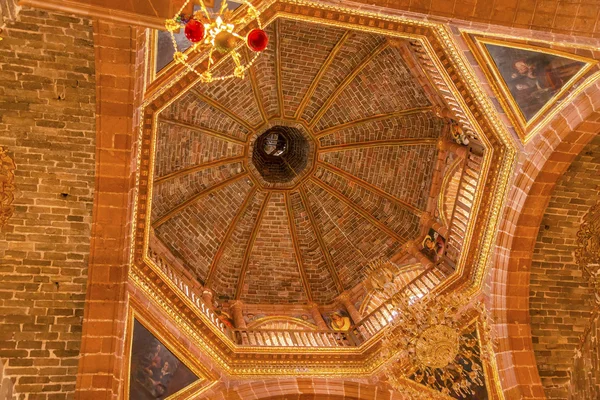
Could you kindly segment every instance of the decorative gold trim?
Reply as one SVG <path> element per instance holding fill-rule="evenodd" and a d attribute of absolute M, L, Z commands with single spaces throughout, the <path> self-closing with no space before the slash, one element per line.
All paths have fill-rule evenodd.
<path fill-rule="evenodd" d="M 5 225 L 12 216 L 15 208 L 13 204 L 14 198 L 14 193 L 16 189 L 14 182 L 14 172 L 16 168 L 15 164 L 12 158 L 8 155 L 6 150 L 0 145 L 0 228 Z"/>
<path fill-rule="evenodd" d="M 265 110 L 257 80 L 256 76 L 255 65 L 253 65 L 249 70 L 249 74 L 252 86 L 252 88 L 256 103 L 259 109 L 260 114 L 262 119 L 262 125 L 267 124 L 269 119 Z M 249 52 L 246 48 L 245 54 L 248 59 L 249 57 Z"/>
<path fill-rule="evenodd" d="M 282 81 L 281 58 L 281 48 L 280 44 L 281 40 L 280 24 L 279 20 L 275 19 L 274 26 L 274 33 L 276 46 L 275 49 L 275 64 L 276 74 L 277 96 L 277 101 L 279 112 L 279 118 L 285 118 L 285 110 L 283 102 Z"/>
<path fill-rule="evenodd" d="M 302 326 L 306 327 L 310 330 L 318 330 L 318 327 L 314 324 L 307 322 L 297 318 L 286 316 L 268 316 L 256 320 L 251 322 L 247 327 L 249 330 L 258 329 L 262 325 L 269 322 L 282 321 L 288 322 Z"/>
<path fill-rule="evenodd" d="M 575 84 L 597 64 L 596 60 L 559 50 L 542 47 L 538 47 L 528 44 L 510 42 L 496 39 L 491 36 L 464 30 L 461 34 L 490 84 L 496 96 L 512 123 L 523 143 L 527 143 L 539 130 L 545 123 L 551 119 L 564 107 L 565 101 L 560 102 L 561 98 L 573 88 Z M 520 108 L 514 99 L 504 79 L 500 74 L 493 59 L 486 48 L 485 44 L 490 44 L 505 47 L 530 51 L 538 53 L 547 54 L 585 63 L 581 70 L 576 74 L 527 122 Z M 538 41 L 538 43 L 554 44 L 548 42 Z"/>
<path fill-rule="evenodd" d="M 473 213 L 479 218 L 472 220 L 480 225 L 487 223 L 488 229 L 477 235 L 476 252 L 472 248 L 466 249 L 460 262 L 461 272 L 465 270 L 467 260 L 475 269 L 476 273 L 472 281 L 467 281 L 470 290 L 475 291 L 479 289 L 494 239 L 500 211 L 506 198 L 508 180 L 516 162 L 515 154 L 516 145 L 498 118 L 490 101 L 481 89 L 462 53 L 459 53 L 451 33 L 442 24 L 420 21 L 412 21 L 405 17 L 385 15 L 363 10 L 353 10 L 335 5 L 305 1 L 287 0 L 276 3 L 265 2 L 264 8 L 273 6 L 273 12 L 269 11 L 270 21 L 282 17 L 300 20 L 412 39 L 419 42 L 438 70 L 444 83 L 455 97 L 467 120 L 478 132 L 487 150 L 484 159 L 481 182 L 496 193 L 495 197 L 486 200 L 480 208 L 481 197 L 477 197 Z M 150 93 L 144 104 L 145 109 L 144 120 L 140 128 L 140 142 L 143 148 L 138 154 L 138 166 L 135 214 L 136 218 L 132 228 L 138 231 L 132 235 L 133 245 L 131 254 L 146 270 L 143 274 L 154 273 L 156 279 L 165 283 L 171 296 L 179 296 L 178 303 L 187 306 L 206 323 L 207 317 L 193 309 L 193 303 L 178 292 L 165 275 L 144 256 L 147 252 L 149 229 L 147 221 L 152 192 L 152 174 L 147 175 L 147 167 L 151 172 L 154 161 L 153 156 L 155 148 L 156 115 L 198 81 L 184 72 L 179 71 L 165 79 L 161 88 Z M 278 360 L 269 365 L 263 364 L 258 367 L 250 361 L 235 365 L 235 374 L 248 376 L 283 375 L 298 375 L 298 358 L 289 363 Z M 367 358 L 360 362 L 361 367 L 354 369 L 342 364 L 338 371 L 319 371 L 327 365 L 299 374 L 304 375 L 342 376 L 347 375 L 351 369 L 360 377 L 377 369 L 380 364 L 371 358 Z M 248 348 L 238 349 L 232 344 L 224 342 L 225 346 L 236 354 L 259 354 L 264 357 L 274 354 L 302 354 L 309 356 L 307 349 Z M 367 355 L 378 335 L 358 349 L 315 349 L 309 352 L 315 355 L 326 354 L 347 357 L 354 354 Z M 183 320 L 175 305 L 170 305 L 162 298 L 163 294 L 145 288 L 144 293 L 173 315 Z M 190 323 L 182 332 L 191 337 L 200 338 L 202 333 L 194 329 L 195 324 Z M 137 265 L 132 268 L 131 276 L 150 288 L 149 284 L 136 271 Z M 205 342 L 203 349 L 209 354 L 216 355 L 215 350 Z M 229 371 L 228 361 L 221 359 L 220 364 Z M 217 340 L 225 336 L 221 332 L 217 332 Z M 467 236 L 472 236 L 475 230 L 471 227 Z M 205 329 L 212 333 L 212 328 L 208 324 Z M 435 47 L 428 42 L 435 41 Z"/>

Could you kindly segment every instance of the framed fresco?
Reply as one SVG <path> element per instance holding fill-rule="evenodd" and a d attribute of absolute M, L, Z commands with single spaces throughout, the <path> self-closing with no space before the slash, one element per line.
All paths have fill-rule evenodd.
<path fill-rule="evenodd" d="M 125 389 L 125 398 L 131 400 L 180 400 L 197 398 L 198 394 L 211 386 L 205 371 L 195 363 L 178 342 L 159 324 L 153 324 L 132 308 L 129 311 L 126 350 L 128 368 Z"/>
<path fill-rule="evenodd" d="M 427 234 L 421 243 L 420 252 L 426 256 L 432 262 L 436 263 L 440 261 L 445 252 L 446 243 L 446 239 L 434 229 L 430 228 Z"/>
<path fill-rule="evenodd" d="M 553 48 L 540 47 L 463 32 L 464 37 L 475 58 L 489 81 L 501 104 L 523 142 L 527 142 L 547 117 L 558 111 L 567 95 L 577 87 L 596 64 L 595 60 Z"/>

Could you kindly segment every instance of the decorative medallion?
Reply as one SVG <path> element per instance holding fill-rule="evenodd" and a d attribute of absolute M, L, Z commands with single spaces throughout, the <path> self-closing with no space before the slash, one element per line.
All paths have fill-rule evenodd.
<path fill-rule="evenodd" d="M 14 214 L 14 206 L 13 204 L 15 187 L 14 182 L 14 171 L 16 168 L 14 161 L 8 155 L 5 149 L 0 146 L 0 227 L 4 226 L 9 218 Z"/>
<path fill-rule="evenodd" d="M 582 266 L 586 272 L 592 276 L 596 275 L 600 267 L 600 203 L 595 204 L 586 215 L 577 234 L 577 243 L 578 247 L 575 253 L 576 261 Z"/>
<path fill-rule="evenodd" d="M 526 142 L 549 113 L 558 109 L 566 94 L 574 89 L 597 62 L 592 59 L 583 57 L 564 51 L 493 39 L 488 37 L 466 34 L 465 37 L 480 66 L 490 82 L 506 112 L 511 119 L 522 140 Z"/>
<path fill-rule="evenodd" d="M 395 309 L 392 313 L 394 317 L 382 343 L 383 356 L 387 359 L 392 354 L 397 354 L 385 371 L 389 381 L 399 392 L 404 385 L 401 378 L 406 378 L 432 389 L 441 395 L 479 400 L 488 398 L 483 371 L 485 362 L 489 356 L 482 348 L 479 338 L 480 333 L 485 336 L 485 342 L 489 342 L 489 325 L 484 307 L 480 304 L 470 305 L 466 297 L 462 295 L 450 294 L 420 301 L 415 301 L 403 296 L 394 299 Z M 474 313 L 483 319 L 483 333 L 478 328 L 472 318 Z"/>

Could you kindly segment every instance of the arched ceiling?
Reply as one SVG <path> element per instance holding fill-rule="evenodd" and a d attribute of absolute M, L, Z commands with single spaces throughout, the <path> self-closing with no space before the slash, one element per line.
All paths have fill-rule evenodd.
<path fill-rule="evenodd" d="M 237 299 L 256 304 L 329 303 L 343 291 L 353 288 L 361 281 L 363 268 L 367 262 L 380 257 L 390 257 L 401 250 L 403 244 L 420 234 L 420 214 L 426 210 L 437 153 L 436 144 L 442 132 L 442 121 L 431 113 L 431 102 L 404 60 L 407 50 L 402 42 L 390 43 L 384 36 L 279 18 L 266 28 L 272 42 L 245 79 L 198 85 L 182 95 L 160 114 L 157 134 L 152 205 L 152 225 L 154 234 L 202 284 L 213 290 L 222 300 Z M 268 183 L 252 158 L 256 139 L 273 126 L 294 127 L 306 141 L 307 166 L 293 169 L 294 179 L 289 182 Z"/>

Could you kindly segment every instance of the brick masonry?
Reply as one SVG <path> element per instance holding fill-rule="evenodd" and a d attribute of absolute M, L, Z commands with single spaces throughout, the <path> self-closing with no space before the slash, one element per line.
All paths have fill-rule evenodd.
<path fill-rule="evenodd" d="M 533 345 L 540 375 L 548 399 L 567 399 L 568 395 L 569 368 L 573 366 L 573 355 L 580 336 L 588 322 L 592 306 L 593 292 L 588 280 L 582 276 L 582 269 L 575 262 L 573 255 L 576 248 L 576 236 L 583 217 L 587 214 L 591 206 L 600 200 L 600 136 L 598 136 L 587 145 L 558 181 L 542 220 L 534 250 L 531 271 L 530 296 L 530 309 Z"/>
<path fill-rule="evenodd" d="M 81 337 L 90 243 L 95 162 L 95 71 L 92 23 L 80 18 L 24 8 L 17 22 L 10 22 L 5 30 L 0 51 L 0 144 L 6 147 L 16 163 L 15 182 L 18 191 L 15 200 L 15 214 L 0 232 L 0 358 L 5 364 L 0 396 L 12 385 L 18 399 L 60 399 L 73 398 Z"/>
<path fill-rule="evenodd" d="M 398 46 L 387 45 L 384 36 L 288 19 L 278 19 L 267 28 L 271 38 L 269 49 L 260 57 L 249 79 L 221 84 L 197 85 L 188 93 L 183 93 L 159 116 L 172 122 L 159 122 L 155 170 L 157 181 L 153 189 L 152 213 L 156 237 L 203 283 L 207 283 L 221 301 L 239 297 L 247 304 L 301 304 L 314 299 L 321 304 L 331 302 L 341 291 L 352 289 L 361 281 L 363 266 L 372 259 L 397 253 L 405 242 L 420 235 L 419 219 L 413 209 L 426 210 L 437 153 L 435 142 L 443 128 L 441 120 L 426 110 L 406 115 L 385 115 L 403 110 L 430 106 L 430 102 L 417 79 L 417 66 L 406 63 Z M 258 214 L 269 190 L 260 177 L 250 174 L 258 192 L 251 194 L 251 184 L 243 174 L 257 166 L 251 151 L 252 142 L 244 143 L 250 132 L 255 136 L 265 128 L 258 128 L 265 117 L 272 124 L 297 124 L 303 121 L 308 135 L 314 138 L 322 129 L 335 128 L 317 137 L 321 146 L 331 148 L 314 158 L 319 165 L 312 169 L 312 157 L 303 176 L 281 192 L 273 192 L 261 219 Z M 335 129 L 339 125 L 374 116 L 379 118 Z M 416 144 L 403 143 L 403 139 L 416 139 Z M 243 154 L 245 160 L 226 160 Z M 220 74 L 229 72 L 225 63 Z M 208 165 L 223 159 L 222 165 Z M 285 113 L 281 119 L 280 103 Z"/>

